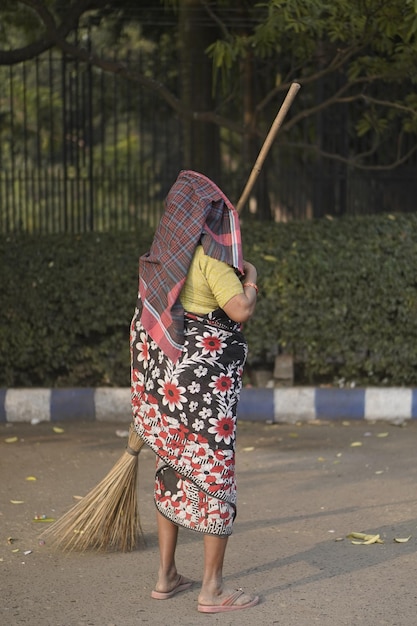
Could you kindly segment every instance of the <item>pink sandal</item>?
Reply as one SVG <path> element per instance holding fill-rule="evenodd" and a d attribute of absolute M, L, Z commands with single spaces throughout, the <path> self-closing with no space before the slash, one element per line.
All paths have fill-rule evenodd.
<path fill-rule="evenodd" d="M 155 590 L 151 591 L 151 596 L 153 599 L 164 600 L 171 598 L 177 594 L 181 592 L 189 589 L 192 585 L 194 581 L 188 581 L 181 575 L 177 584 L 171 591 L 167 592 L 159 592 Z"/>
<path fill-rule="evenodd" d="M 252 607 L 258 604 L 259 600 L 259 596 L 255 596 L 252 600 L 244 604 L 235 604 L 235 602 L 245 593 L 241 590 L 237 590 L 229 596 L 219 605 L 206 605 L 198 604 L 198 611 L 204 613 L 216 613 L 234 611 Z"/>

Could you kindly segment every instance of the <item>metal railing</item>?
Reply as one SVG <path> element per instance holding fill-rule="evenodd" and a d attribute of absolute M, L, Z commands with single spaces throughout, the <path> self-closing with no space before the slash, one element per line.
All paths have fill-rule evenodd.
<path fill-rule="evenodd" d="M 183 164 L 181 123 L 167 104 L 159 100 L 135 83 L 68 58 L 57 51 L 52 51 L 31 61 L 8 67 L 0 65 L 0 233 L 21 232 L 38 233 L 131 230 L 145 225 L 155 226 L 162 211 L 165 196 Z M 268 189 L 264 191 L 275 220 L 303 219 L 325 215 L 357 214 L 416 210 L 417 180 L 415 163 L 386 174 L 361 174 L 327 161 L 320 165 L 301 166 L 301 160 L 288 150 L 283 159 L 279 141 L 268 158 Z M 222 134 L 221 155 L 227 181 L 226 193 L 236 202 L 243 187 L 243 168 L 237 140 L 230 141 L 225 130 Z M 152 55 L 125 59 L 144 73 L 148 65 L 160 62 Z M 249 210 L 257 212 L 253 198 Z M 164 69 L 159 67 L 156 72 L 164 75 Z"/>

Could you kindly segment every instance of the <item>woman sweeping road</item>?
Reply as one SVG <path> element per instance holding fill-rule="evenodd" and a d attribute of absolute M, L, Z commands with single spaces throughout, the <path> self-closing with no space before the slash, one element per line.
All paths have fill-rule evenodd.
<path fill-rule="evenodd" d="M 231 611 L 255 606 L 260 598 L 224 587 L 223 580 L 223 565 L 226 547 L 236 514 L 235 452 L 236 410 L 240 392 L 242 372 L 247 354 L 247 345 L 240 326 L 254 314 L 257 294 L 257 272 L 253 265 L 243 260 L 238 214 L 230 202 L 215 184 L 203 175 L 190 171 L 182 171 L 168 194 L 165 212 L 157 229 L 150 251 L 140 258 L 138 302 L 131 326 L 132 388 L 132 407 L 136 431 L 157 455 L 154 498 L 156 502 L 160 556 L 159 576 L 152 594 L 154 599 L 167 599 L 191 587 L 192 582 L 176 571 L 175 556 L 179 525 L 204 534 L 204 564 L 202 586 L 198 600 L 198 610 L 207 613 Z"/>

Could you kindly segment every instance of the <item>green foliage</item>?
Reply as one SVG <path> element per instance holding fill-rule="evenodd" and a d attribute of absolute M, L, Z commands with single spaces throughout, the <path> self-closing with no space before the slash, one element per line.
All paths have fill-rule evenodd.
<path fill-rule="evenodd" d="M 287 85 L 292 81 L 300 81 L 303 87 L 300 97 L 304 105 L 304 117 L 308 119 L 311 103 L 317 97 L 311 89 L 313 85 L 321 87 L 325 78 L 327 82 L 326 91 L 320 90 L 320 100 L 310 109 L 316 115 L 316 107 L 322 110 L 343 103 L 353 122 L 349 132 L 360 137 L 368 136 L 370 147 L 383 136 L 389 139 L 389 144 L 394 146 L 399 129 L 413 133 L 416 123 L 416 107 L 409 97 L 417 76 L 417 14 L 414 0 L 393 0 L 389 3 L 378 0 L 269 0 L 247 10 L 247 20 L 255 25 L 242 36 L 239 27 L 229 27 L 222 39 L 218 39 L 208 50 L 213 59 L 216 75 L 222 75 L 221 83 L 227 95 L 240 78 L 239 65 L 247 56 L 256 57 L 263 68 L 274 67 L 274 77 L 277 73 L 285 78 L 281 81 Z M 366 95 L 366 107 L 361 106 L 362 98 Z M 386 162 L 396 161 L 391 153 Z"/>
<path fill-rule="evenodd" d="M 137 264 L 139 255 L 149 248 L 153 233 L 145 230 L 141 233 L 70 236 L 21 237 L 0 239 L 1 258 L 0 275 L 2 302 L 0 313 L 0 386 L 68 386 L 129 385 L 129 351 L 128 340 L 130 319 L 133 314 L 137 291 Z"/>
<path fill-rule="evenodd" d="M 30 43 L 35 38 L 41 35 L 42 31 L 39 20 L 34 12 L 29 7 L 17 2 L 14 0 L 2 0 L 1 7 L 0 40 L 1 44 L 0 48 L 14 47 L 18 41 L 20 47 Z M 47 5 L 52 4 L 49 1 Z"/>
<path fill-rule="evenodd" d="M 417 252 L 417 215 L 389 216 L 349 218 L 277 225 L 273 228 L 255 223 L 245 231 L 246 248 L 251 251 L 259 272 L 260 296 L 255 319 L 251 320 L 246 330 L 250 343 L 250 361 L 254 364 L 272 362 L 274 354 L 281 350 L 294 355 L 298 381 L 307 383 L 332 382 L 342 378 L 360 384 L 414 385 L 417 381 L 417 298 L 414 259 Z"/>
<path fill-rule="evenodd" d="M 81 78 L 85 47 L 93 52 L 93 64 L 99 64 L 91 73 L 93 84 L 102 82 L 103 63 L 109 73 L 122 73 L 125 81 L 124 65 L 129 68 L 128 79 L 150 94 L 151 104 L 147 102 L 140 110 L 141 119 L 151 119 L 157 102 L 167 102 L 186 128 L 195 113 L 200 113 L 202 124 L 213 123 L 239 134 L 248 143 L 265 134 L 276 112 L 276 104 L 292 81 L 299 81 L 303 87 L 291 115 L 285 122 L 282 133 L 288 141 L 281 152 L 298 150 L 298 160 L 313 162 L 320 154 L 327 159 L 347 160 L 353 167 L 396 167 L 404 164 L 413 152 L 412 137 L 403 142 L 403 135 L 417 132 L 416 105 L 412 95 L 417 77 L 417 21 L 416 0 L 220 0 L 214 2 L 159 0 L 145 5 L 125 0 L 98 3 L 43 0 L 32 7 L 19 0 L 3 0 L 0 9 L 0 64 L 15 64 L 13 53 L 31 43 L 45 40 L 48 22 L 40 8 L 48 9 L 58 25 L 69 24 L 72 31 L 67 37 L 57 37 L 54 49 L 65 49 L 66 59 L 79 62 L 74 73 Z M 193 61 L 198 57 L 193 43 L 180 55 L 178 44 L 184 24 L 197 33 L 194 42 L 209 41 L 202 37 L 208 28 L 216 39 L 205 49 L 213 64 L 212 89 L 194 89 L 194 98 L 184 97 L 188 82 L 183 78 L 193 72 Z M 38 93 L 28 84 L 24 96 L 17 89 L 13 97 L 13 110 L 22 106 L 29 115 L 38 106 L 39 112 L 34 128 L 42 127 L 42 145 L 59 148 L 63 138 L 58 132 L 51 132 L 43 121 L 54 111 L 60 125 L 57 103 L 51 104 L 40 89 Z M 95 132 L 94 151 L 100 150 L 106 127 L 110 128 L 116 92 L 118 111 L 133 112 L 137 102 L 118 85 L 108 90 L 92 128 Z M 11 99 L 0 82 L 0 98 L 7 109 L 0 118 L 1 138 L 6 148 L 4 163 L 25 152 L 8 137 L 11 125 L 23 127 L 21 120 L 7 111 Z M 320 136 L 336 119 L 343 119 L 343 140 L 336 145 Z M 92 93 L 92 105 L 95 110 L 100 99 Z M 146 60 L 146 65 L 137 65 L 137 53 Z M 195 143 L 190 153 L 198 154 L 198 134 Z M 72 102 L 72 107 L 82 112 L 82 104 Z M 27 57 L 37 54 L 29 45 Z M 248 163 L 238 164 L 239 169 L 248 169 Z M 75 44 L 71 52 L 67 51 L 69 41 Z M 249 152 L 240 148 L 246 159 Z M 33 160 L 32 148 L 27 155 Z M 37 67 L 43 80 L 42 67 Z M 118 148 L 123 151 L 123 139 Z"/>
<path fill-rule="evenodd" d="M 243 222 L 244 256 L 258 267 L 260 293 L 255 317 L 243 328 L 249 343 L 249 366 L 272 367 L 275 354 L 285 351 L 294 355 L 296 367 L 296 384 L 333 383 L 342 378 L 360 385 L 417 385 L 417 280 L 415 270 L 417 251 L 417 214 L 270 224 Z M 129 386 L 129 326 L 137 295 L 137 264 L 139 255 L 149 248 L 153 233 L 144 231 L 139 233 L 99 234 L 0 238 L 0 289 L 2 296 L 0 315 L 0 387 L 19 386 Z"/>

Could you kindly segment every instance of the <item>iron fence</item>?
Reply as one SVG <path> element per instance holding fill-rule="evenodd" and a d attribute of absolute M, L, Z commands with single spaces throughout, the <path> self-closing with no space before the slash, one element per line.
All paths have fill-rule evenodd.
<path fill-rule="evenodd" d="M 160 181 L 174 178 L 178 164 L 181 160 L 180 123 L 162 102 L 156 103 L 133 83 L 72 60 L 55 51 L 31 61 L 7 68 L 0 68 L 0 232 L 22 231 L 37 232 L 76 232 L 91 230 L 132 229 L 143 223 L 153 224 L 160 214 L 164 192 Z"/>
<path fill-rule="evenodd" d="M 51 51 L 31 61 L 0 69 L 0 233 L 23 232 L 42 233 L 124 230 L 138 229 L 143 224 L 154 226 L 159 219 L 166 193 L 183 165 L 181 124 L 168 105 L 134 83 L 69 58 L 57 51 Z M 359 214 L 377 212 L 415 211 L 417 191 L 416 162 L 411 163 L 390 174 L 359 174 L 340 164 L 323 161 L 301 165 L 303 160 L 275 146 L 268 158 L 268 188 L 265 192 L 276 220 L 302 219 L 326 215 Z M 225 192 L 235 201 L 244 185 L 243 171 L 236 139 L 221 132 L 222 163 L 225 170 Z M 126 63 L 135 64 L 142 73 L 153 64 L 161 63 L 157 55 L 149 56 L 127 57 Z M 333 142 L 344 142 L 341 120 L 336 120 L 328 132 Z M 152 67 L 153 74 L 167 75 L 162 67 Z M 253 198 L 249 209 L 256 213 L 256 204 Z M 171 78 L 174 91 L 176 78 Z"/>

